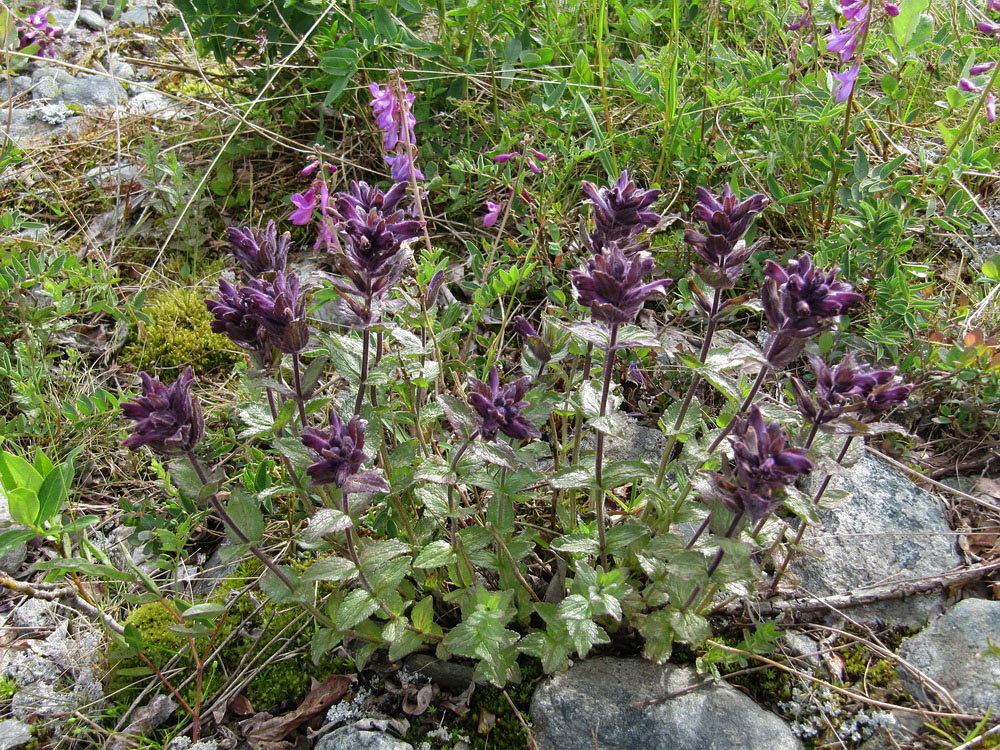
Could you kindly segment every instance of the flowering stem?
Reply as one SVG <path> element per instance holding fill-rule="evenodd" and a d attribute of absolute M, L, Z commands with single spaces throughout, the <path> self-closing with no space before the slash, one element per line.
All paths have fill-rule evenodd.
<path fill-rule="evenodd" d="M 737 532 L 744 518 L 744 513 L 741 511 L 735 515 L 724 536 L 725 539 L 732 539 Z M 725 554 L 724 546 L 720 546 L 712 562 L 707 570 L 707 578 L 710 579 L 721 563 Z M 686 611 L 692 606 L 703 590 L 699 585 L 693 591 L 684 605 L 683 610 Z M 713 588 L 710 584 L 708 593 L 710 597 Z M 702 609 L 700 605 L 697 609 Z"/>
<path fill-rule="evenodd" d="M 448 500 L 451 534 L 451 543 L 456 553 L 464 562 L 468 570 L 471 584 L 474 569 L 465 549 L 458 532 L 457 508 L 454 494 L 455 490 L 454 482 L 448 484 Z M 450 469 L 453 474 L 457 471 L 458 462 L 477 437 L 480 431 L 475 430 L 470 436 L 456 451 L 450 462 Z M 458 565 L 460 576 L 462 571 Z M 460 580 L 460 585 L 464 585 Z"/>
<path fill-rule="evenodd" d="M 354 409 L 354 414 L 360 417 L 369 368 L 370 332 L 370 328 L 365 328 L 362 333 L 362 343 L 361 366 L 357 394 Z"/>
<path fill-rule="evenodd" d="M 592 492 L 592 500 L 596 513 L 598 528 L 600 556 L 603 568 L 607 571 L 606 537 L 604 503 L 603 470 L 603 458 L 605 433 L 602 428 L 598 426 L 595 455 L 595 486 Z M 600 417 L 606 416 L 608 399 L 612 373 L 617 351 L 616 346 L 619 328 L 619 324 L 615 323 L 610 326 L 610 335 L 607 353 L 605 357 L 601 400 L 600 405 Z"/>
<path fill-rule="evenodd" d="M 220 518 L 233 533 L 241 543 L 249 545 L 250 552 L 255 555 L 261 563 L 284 583 L 290 590 L 294 591 L 295 587 L 293 583 L 268 555 L 261 550 L 250 540 L 224 507 L 216 494 L 214 492 L 208 499 L 209 503 Z M 203 485 L 208 485 L 210 482 L 199 460 L 193 450 L 186 453 Z"/>
<path fill-rule="evenodd" d="M 787 568 L 797 548 L 800 543 L 809 524 L 803 519 L 800 523 L 796 536 L 790 545 L 788 552 L 779 568 L 776 572 L 770 588 L 772 594 L 776 592 L 777 587 Z M 828 473 L 824 478 L 813 498 L 812 503 L 815 507 L 819 502 L 827 488 L 833 476 Z M 850 435 L 844 442 L 836 460 L 838 464 L 843 461 L 855 437 Z"/>
<path fill-rule="evenodd" d="M 677 442 L 677 432 L 683 423 L 701 379 L 700 375 L 696 372 L 693 377 L 673 426 L 673 432 L 663 453 L 659 467 L 656 482 L 658 486 L 662 484 L 669 461 Z M 718 323 L 717 319 L 722 296 L 722 288 L 715 288 L 714 293 L 712 307 L 705 333 L 702 347 L 699 356 L 699 363 L 704 365 Z"/>
<path fill-rule="evenodd" d="M 305 408 L 305 400 L 301 380 L 301 365 L 298 353 L 292 352 L 293 378 L 297 405 L 301 424 L 304 430 L 308 426 Z"/>
<path fill-rule="evenodd" d="M 769 364 L 762 364 L 757 376 L 749 392 L 737 411 L 729 422 L 722 430 L 709 447 L 707 452 L 710 454 L 715 452 L 723 441 L 735 427 L 737 418 L 742 417 L 747 411 L 752 404 L 765 378 L 771 367 Z"/>

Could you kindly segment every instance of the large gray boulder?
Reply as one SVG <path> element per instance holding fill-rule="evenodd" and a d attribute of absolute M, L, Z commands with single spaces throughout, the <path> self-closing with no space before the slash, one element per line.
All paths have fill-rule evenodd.
<path fill-rule="evenodd" d="M 808 593 L 820 597 L 853 592 L 869 587 L 941 574 L 960 565 L 961 561 L 941 502 L 883 461 L 865 455 L 849 471 L 848 476 L 834 479 L 829 487 L 850 492 L 849 498 L 835 507 L 820 511 L 821 524 L 807 531 L 802 547 L 790 567 L 793 574 L 801 578 L 802 586 Z M 919 626 L 944 610 L 944 593 L 931 593 L 904 600 L 887 601 L 850 609 L 850 616 L 864 623 L 882 622 L 905 626 Z"/>
<path fill-rule="evenodd" d="M 531 713 L 540 750 L 562 750 L 597 747 L 603 750 L 767 750 L 791 750 L 802 747 L 785 722 L 733 688 L 722 684 L 708 684 L 673 698 L 648 705 L 636 705 L 690 688 L 705 679 L 694 671 L 668 664 L 660 666 L 638 659 L 598 658 L 583 661 L 544 682 L 536 691 L 532 701 Z"/>
<path fill-rule="evenodd" d="M 0 721 L 0 750 L 11 750 L 22 747 L 35 739 L 30 730 L 30 726 L 14 719 Z"/>
<path fill-rule="evenodd" d="M 903 641 L 899 650 L 899 656 L 946 690 L 966 712 L 980 712 L 989 708 L 994 716 L 1000 712 L 1000 657 L 988 651 L 991 642 L 1000 645 L 1000 602 L 981 599 L 966 599 L 956 604 L 919 634 Z M 899 674 L 908 691 L 915 696 L 930 703 L 941 704 L 942 700 L 925 681 L 919 680 L 909 671 L 899 667 Z"/>

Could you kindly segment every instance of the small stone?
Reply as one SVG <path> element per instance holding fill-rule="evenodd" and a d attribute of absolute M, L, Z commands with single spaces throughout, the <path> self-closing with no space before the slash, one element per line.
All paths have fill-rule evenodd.
<path fill-rule="evenodd" d="M 315 746 L 313 750 L 413 750 L 413 746 L 407 743 L 380 732 L 366 731 L 360 730 L 352 726 L 348 726 L 337 729 L 321 738 Z"/>
<path fill-rule="evenodd" d="M 118 106 L 128 101 L 127 94 L 121 84 L 107 77 L 98 75 L 80 76 L 72 82 L 64 85 L 62 89 L 54 98 L 58 101 L 105 108 Z"/>
<path fill-rule="evenodd" d="M 55 25 L 61 26 L 65 33 L 69 31 L 75 26 L 77 18 L 74 11 L 57 7 L 50 9 L 48 16 L 54 21 Z"/>
<path fill-rule="evenodd" d="M 127 11 L 120 16 L 118 23 L 123 27 L 138 26 L 151 26 L 156 17 L 156 9 L 150 7 L 140 6 Z"/>
<path fill-rule="evenodd" d="M 101 15 L 93 10 L 86 8 L 82 8 L 79 13 L 79 22 L 84 26 L 96 31 L 105 28 L 107 23 Z"/>
<path fill-rule="evenodd" d="M 981 599 L 966 599 L 956 604 L 919 634 L 903 640 L 899 650 L 900 657 L 946 689 L 966 712 L 977 712 L 989 709 L 995 716 L 1000 710 L 1000 659 L 989 651 L 991 643 L 1000 644 L 1000 602 Z M 942 704 L 941 698 L 933 693 L 933 689 L 901 666 L 896 669 L 907 690 L 919 698 L 935 704 Z"/>
<path fill-rule="evenodd" d="M 15 94 L 27 92 L 31 87 L 33 82 L 30 76 L 24 75 L 14 77 L 11 81 L 11 85 L 12 89 Z"/>
<path fill-rule="evenodd" d="M 447 661 L 443 661 L 427 654 L 413 654 L 405 660 L 405 668 L 410 672 L 422 675 L 449 693 L 458 694 L 467 689 L 474 677 L 474 669 L 468 665 Z"/>
<path fill-rule="evenodd" d="M 703 678 L 692 670 L 669 664 L 659 666 L 637 659 L 597 658 L 580 662 L 567 671 L 549 678 L 536 691 L 531 703 L 531 715 L 535 723 L 535 736 L 540 750 L 599 747 L 608 750 L 704 750 L 708 748 L 740 748 L 744 750 L 797 750 L 803 746 L 783 720 L 758 706 L 748 697 L 726 684 L 707 684 L 668 700 L 657 700 L 702 682 Z M 652 705 L 640 705 L 652 700 Z"/>
<path fill-rule="evenodd" d="M 0 750 L 13 750 L 33 741 L 34 738 L 30 730 L 30 726 L 14 719 L 0 721 Z"/>

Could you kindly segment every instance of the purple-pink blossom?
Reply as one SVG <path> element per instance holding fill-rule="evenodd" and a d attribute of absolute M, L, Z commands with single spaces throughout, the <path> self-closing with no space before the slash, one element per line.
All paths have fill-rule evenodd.
<path fill-rule="evenodd" d="M 992 91 L 986 95 L 985 109 L 987 122 L 991 124 L 997 119 L 997 97 Z"/>
<path fill-rule="evenodd" d="M 521 155 L 517 152 L 510 152 L 508 153 L 502 153 L 497 155 L 493 157 L 493 161 L 497 163 L 503 164 Z"/>
<path fill-rule="evenodd" d="M 972 76 L 980 75 L 990 71 L 995 67 L 996 62 L 985 62 L 970 67 L 969 71 L 969 75 Z"/>
<path fill-rule="evenodd" d="M 291 196 L 290 201 L 297 208 L 292 213 L 289 218 L 292 224 L 299 225 L 306 225 L 311 221 L 316 203 L 316 191 L 315 186 L 311 186 L 305 193 L 296 193 Z"/>
<path fill-rule="evenodd" d="M 891 17 L 897 17 L 900 13 L 900 8 L 898 3 L 891 2 L 887 2 L 884 4 L 884 8 L 887 14 Z"/>
<path fill-rule="evenodd" d="M 962 91 L 969 92 L 976 92 L 981 91 L 981 87 L 977 86 L 974 82 L 967 78 L 964 77 L 959 80 L 958 88 Z"/>
<path fill-rule="evenodd" d="M 983 33 L 991 35 L 996 35 L 1000 34 L 1000 25 L 994 24 L 987 21 L 979 21 L 976 27 Z"/>
<path fill-rule="evenodd" d="M 40 8 L 34 13 L 16 21 L 16 27 L 19 37 L 18 49 L 21 50 L 34 45 L 38 46 L 37 57 L 55 57 L 55 41 L 63 35 L 64 31 L 61 27 L 50 24 L 47 17 L 51 6 L 45 6 Z"/>
<path fill-rule="evenodd" d="M 502 204 L 487 200 L 486 203 L 487 211 L 483 218 L 483 225 L 486 227 L 491 227 L 495 225 L 502 209 Z"/>
<path fill-rule="evenodd" d="M 859 71 L 859 63 L 856 63 L 843 73 L 834 73 L 833 75 L 839 82 L 834 90 L 835 102 L 842 102 L 848 99 L 851 95 L 853 91 Z"/>
<path fill-rule="evenodd" d="M 987 0 L 986 9 L 987 12 L 995 12 L 1000 11 L 1000 0 Z"/>

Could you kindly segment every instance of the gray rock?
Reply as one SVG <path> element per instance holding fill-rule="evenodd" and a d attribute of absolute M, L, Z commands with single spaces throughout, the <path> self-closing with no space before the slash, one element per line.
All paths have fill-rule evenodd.
<path fill-rule="evenodd" d="M 58 66 L 46 66 L 35 69 L 31 75 L 32 80 L 36 82 L 44 78 L 52 78 L 60 85 L 74 80 L 73 75 L 63 68 Z"/>
<path fill-rule="evenodd" d="M 360 730 L 352 726 L 348 726 L 337 729 L 321 738 L 315 746 L 313 750 L 413 750 L 413 746 L 407 743 L 380 732 Z"/>
<path fill-rule="evenodd" d="M 66 34 L 74 28 L 78 20 L 75 11 L 65 9 L 58 7 L 50 9 L 48 16 L 53 20 L 56 25 L 63 27 Z"/>
<path fill-rule="evenodd" d="M 17 94 L 29 91 L 33 82 L 30 76 L 24 75 L 15 76 L 11 81 L 11 85 L 13 93 Z"/>
<path fill-rule="evenodd" d="M 203 740 L 193 744 L 190 738 L 181 736 L 173 739 L 166 745 L 165 750 L 217 750 L 217 742 L 214 740 Z"/>
<path fill-rule="evenodd" d="M 83 129 L 83 118 L 79 116 L 71 117 L 62 124 L 57 126 L 49 125 L 35 118 L 35 110 L 29 109 L 16 109 L 11 112 L 10 126 L 0 130 L 0 142 L 10 139 L 20 148 L 40 146 L 57 137 L 77 137 Z"/>
<path fill-rule="evenodd" d="M 140 6 L 127 11 L 122 14 L 119 19 L 119 24 L 124 27 L 139 26 L 150 26 L 155 20 L 157 13 L 156 9 L 151 7 Z"/>
<path fill-rule="evenodd" d="M 16 719 L 51 722 L 51 729 L 58 735 L 65 717 L 76 710 L 94 711 L 103 705 L 103 693 L 100 681 L 96 675 L 96 666 L 89 660 L 99 659 L 102 652 L 102 638 L 96 630 L 83 630 L 72 635 L 68 634 L 68 621 L 63 621 L 44 641 L 38 642 L 34 649 L 19 652 L 3 667 L 2 674 L 13 679 L 18 688 L 11 701 L 11 712 Z"/>
<path fill-rule="evenodd" d="M 830 488 L 847 490 L 852 495 L 834 508 L 820 510 L 821 525 L 807 532 L 803 546 L 790 567 L 791 572 L 800 577 L 804 588 L 813 595 L 822 596 L 852 592 L 867 587 L 940 574 L 961 564 L 951 530 L 940 501 L 882 461 L 866 455 L 849 471 L 848 477 L 833 479 Z M 907 626 L 918 626 L 943 610 L 945 599 L 942 593 L 932 593 L 904 600 L 892 600 L 850 610 L 851 617 L 866 623 L 878 621 Z"/>
<path fill-rule="evenodd" d="M 34 740 L 34 738 L 30 730 L 30 726 L 14 719 L 0 721 L 0 750 L 12 750 Z"/>
<path fill-rule="evenodd" d="M 82 8 L 79 13 L 78 22 L 86 27 L 96 31 L 105 28 L 107 23 L 100 13 L 87 8 Z"/>
<path fill-rule="evenodd" d="M 125 109 L 128 114 L 142 116 L 148 116 L 158 119 L 176 119 L 190 116 L 190 112 L 186 111 L 173 99 L 157 91 L 140 91 L 126 104 Z"/>
<path fill-rule="evenodd" d="M 626 423 L 624 437 L 608 437 L 605 442 L 605 461 L 635 460 L 642 459 L 658 466 L 668 441 L 661 430 L 643 426 L 633 419 L 629 418 Z M 581 443 L 584 450 L 594 451 L 596 444 L 596 439 L 589 431 Z"/>
<path fill-rule="evenodd" d="M 467 665 L 441 660 L 426 654 L 413 654 L 405 660 L 405 667 L 408 671 L 422 675 L 430 680 L 447 692 L 458 694 L 465 690 L 474 679 L 474 669 Z"/>
<path fill-rule="evenodd" d="M 53 77 L 43 77 L 36 80 L 31 90 L 32 99 L 35 101 L 52 99 L 61 91 L 61 87 Z"/>
<path fill-rule="evenodd" d="M 971 712 L 990 709 L 993 714 L 1000 712 L 1000 657 L 988 652 L 990 642 L 1000 645 L 1000 602 L 981 599 L 966 599 L 953 606 L 918 635 L 905 639 L 899 650 L 900 657 L 946 689 L 965 711 Z M 906 670 L 899 668 L 900 676 L 908 691 L 927 702 L 941 703 L 940 698 Z"/>
<path fill-rule="evenodd" d="M 123 105 L 128 99 L 126 91 L 120 83 L 108 77 L 99 75 L 85 75 L 65 84 L 59 92 L 53 98 L 57 101 L 73 103 L 85 106 L 106 107 L 112 107 Z"/>
<path fill-rule="evenodd" d="M 540 750 L 599 747 L 603 750 L 720 750 L 738 747 L 744 750 L 779 750 L 801 748 L 801 743 L 780 718 L 756 705 L 751 699 L 727 685 L 707 685 L 669 700 L 642 707 L 633 704 L 659 698 L 701 682 L 703 678 L 691 670 L 668 664 L 660 666 L 636 659 L 599 658 L 584 661 L 544 682 L 533 696 L 531 711 Z"/>

